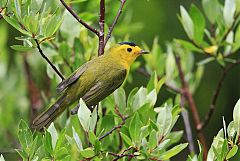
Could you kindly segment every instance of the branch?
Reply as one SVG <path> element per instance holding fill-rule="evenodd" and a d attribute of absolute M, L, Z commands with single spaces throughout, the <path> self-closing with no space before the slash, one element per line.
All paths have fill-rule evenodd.
<path fill-rule="evenodd" d="M 192 95 L 189 89 L 187 82 L 185 80 L 185 76 L 181 66 L 180 57 L 177 55 L 175 55 L 175 59 L 179 73 L 180 79 L 182 85 L 183 95 L 188 102 L 188 104 L 193 116 L 193 120 L 195 125 L 195 128 L 198 129 L 198 128 L 201 124 L 201 123 L 197 108 Z M 207 155 L 207 149 L 208 151 L 207 145 L 205 139 L 205 137 L 202 131 L 197 131 L 197 134 L 200 141 L 204 148 L 203 155 L 204 153 L 204 160 L 206 159 Z"/>
<path fill-rule="evenodd" d="M 116 105 L 115 110 L 116 114 L 121 117 L 122 121 L 122 123 L 118 125 L 113 127 L 112 129 L 101 136 L 99 138 L 99 142 L 101 140 L 112 133 L 114 131 L 121 128 L 125 123 L 127 118 L 128 118 L 128 116 L 122 115 L 119 110 L 117 106 Z"/>
<path fill-rule="evenodd" d="M 40 44 L 39 44 L 37 39 L 34 39 L 37 45 L 38 50 L 41 55 L 47 62 L 58 75 L 62 80 L 66 79 L 64 77 L 52 63 L 44 54 L 40 46 Z"/>
<path fill-rule="evenodd" d="M 105 16 L 105 0 L 101 0 L 100 3 L 100 8 L 99 23 L 100 30 L 99 35 L 99 43 L 98 54 L 99 56 L 104 54 L 104 32 Z"/>
<path fill-rule="evenodd" d="M 117 154 L 112 152 L 108 152 L 108 154 L 109 154 L 116 157 L 116 158 L 112 160 L 115 161 L 116 161 L 124 157 L 129 157 L 129 159 L 140 155 L 132 154 Z"/>
<path fill-rule="evenodd" d="M 209 108 L 209 111 L 208 111 L 204 121 L 202 122 L 200 128 L 199 126 L 198 130 L 203 130 L 208 124 L 213 114 L 216 107 L 216 103 L 221 90 L 222 86 L 227 74 L 229 73 L 229 71 L 239 64 L 240 64 L 240 60 L 238 60 L 238 61 L 234 63 L 229 65 L 225 68 L 224 69 L 220 78 L 217 84 L 217 86 L 213 94 L 211 104 Z"/>
<path fill-rule="evenodd" d="M 180 102 L 182 110 L 181 114 L 183 118 L 185 129 L 186 134 L 187 136 L 187 140 L 189 143 L 189 149 L 190 153 L 195 154 L 195 151 L 193 139 L 191 127 L 189 119 L 188 111 L 184 109 L 185 103 L 185 99 L 183 95 L 181 95 L 181 102 Z"/>
<path fill-rule="evenodd" d="M 74 18 L 86 28 L 91 31 L 98 36 L 99 36 L 99 32 L 84 21 L 68 6 L 65 2 L 64 0 L 60 0 L 61 2 L 67 10 L 71 13 Z"/>
<path fill-rule="evenodd" d="M 107 36 L 104 43 L 104 47 L 105 47 L 109 39 L 110 38 L 114 28 L 122 12 L 124 5 L 126 2 L 126 0 L 121 0 L 121 4 L 117 14 L 110 28 L 109 29 Z"/>

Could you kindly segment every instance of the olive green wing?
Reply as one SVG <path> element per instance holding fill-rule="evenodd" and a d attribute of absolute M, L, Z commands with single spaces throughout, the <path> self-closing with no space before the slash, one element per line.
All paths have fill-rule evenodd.
<path fill-rule="evenodd" d="M 127 70 L 123 69 L 119 70 L 118 69 L 115 73 L 114 71 L 114 75 L 107 73 L 106 74 L 112 75 L 112 77 L 107 79 L 100 80 L 93 86 L 90 89 L 82 98 L 88 106 L 92 106 L 95 105 L 106 97 L 112 93 L 118 88 L 121 86 L 125 79 L 127 74 Z"/>
<path fill-rule="evenodd" d="M 66 79 L 62 81 L 62 82 L 58 84 L 57 88 L 57 92 L 60 93 L 66 89 L 70 85 L 77 81 L 83 73 L 87 70 L 88 67 L 88 63 L 83 64 L 78 70 L 77 70 Z"/>

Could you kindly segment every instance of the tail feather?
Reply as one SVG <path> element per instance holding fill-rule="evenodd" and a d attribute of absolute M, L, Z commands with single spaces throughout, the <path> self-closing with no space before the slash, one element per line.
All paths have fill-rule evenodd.
<path fill-rule="evenodd" d="M 65 99 L 66 95 L 61 95 L 56 102 L 49 108 L 34 119 L 32 124 L 32 128 L 40 131 L 44 129 L 44 127 L 48 127 L 51 123 L 51 122 L 55 121 L 55 120 L 67 107 L 68 106 Z"/>

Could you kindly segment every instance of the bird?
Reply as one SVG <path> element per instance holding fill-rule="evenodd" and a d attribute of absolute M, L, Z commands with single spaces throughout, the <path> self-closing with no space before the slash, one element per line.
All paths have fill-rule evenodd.
<path fill-rule="evenodd" d="M 139 55 L 150 53 L 138 47 L 135 43 L 129 42 L 121 42 L 114 45 L 107 50 L 104 54 L 93 59 L 85 63 L 81 66 L 66 79 L 57 85 L 57 90 L 60 95 L 55 102 L 49 108 L 34 119 L 32 123 L 32 128 L 36 130 L 41 131 L 48 127 L 51 123 L 69 107 L 74 103 L 76 103 L 81 98 L 85 103 L 88 107 L 92 107 L 98 104 L 102 100 L 111 94 L 122 85 L 126 78 L 130 69 L 131 65 Z"/>

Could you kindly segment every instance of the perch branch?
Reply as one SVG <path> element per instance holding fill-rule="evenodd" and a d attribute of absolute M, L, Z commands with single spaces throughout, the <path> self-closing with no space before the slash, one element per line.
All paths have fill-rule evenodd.
<path fill-rule="evenodd" d="M 84 21 L 68 6 L 65 2 L 64 0 L 60 0 L 64 7 L 71 13 L 74 18 L 86 28 L 91 31 L 98 36 L 99 36 L 99 32 Z"/>
<path fill-rule="evenodd" d="M 208 111 L 204 121 L 202 122 L 200 128 L 199 126 L 198 130 L 203 130 L 208 124 L 213 114 L 216 107 L 216 103 L 222 87 L 224 81 L 227 75 L 231 69 L 232 69 L 239 64 L 240 64 L 240 60 L 238 60 L 238 61 L 234 63 L 229 65 L 225 68 L 224 69 L 217 84 L 217 86 L 213 94 L 211 104 L 209 108 L 209 111 Z"/>
<path fill-rule="evenodd" d="M 105 0 L 101 0 L 100 3 L 100 8 L 99 23 L 100 30 L 99 35 L 99 43 L 98 54 L 99 56 L 103 54 L 104 54 L 104 34 L 105 36 L 104 32 L 105 18 Z"/>
<path fill-rule="evenodd" d="M 193 117 L 194 125 L 195 123 L 195 128 L 198 129 L 198 128 L 201 124 L 201 123 L 197 108 L 192 95 L 189 89 L 187 82 L 185 80 L 185 76 L 181 66 L 180 57 L 177 55 L 175 55 L 175 59 L 177 66 L 180 78 L 180 80 L 182 85 L 183 95 L 187 101 L 190 109 L 192 113 Z M 205 137 L 202 131 L 198 131 L 197 134 L 198 137 L 200 141 L 203 146 L 204 150 L 203 151 L 204 156 L 204 160 L 206 160 L 207 154 L 207 149 L 208 151 L 207 145 L 205 139 Z"/>
<path fill-rule="evenodd" d="M 64 77 L 53 64 L 47 57 L 45 54 L 44 56 L 44 54 L 37 39 L 34 39 L 37 45 L 38 50 L 41 55 L 47 62 L 58 75 L 62 80 L 66 79 Z"/>
<path fill-rule="evenodd" d="M 101 136 L 100 135 L 99 140 L 101 140 L 107 136 L 111 134 L 112 134 L 112 132 L 116 130 L 121 128 L 125 123 L 127 118 L 128 118 L 128 116 L 122 115 L 119 110 L 117 106 L 116 105 L 115 110 L 116 114 L 122 119 L 122 123 L 118 125 L 113 127 L 112 129 Z"/>
<path fill-rule="evenodd" d="M 126 0 L 121 0 L 121 4 L 117 14 L 110 28 L 109 29 L 109 30 L 104 43 L 104 45 L 105 47 L 107 43 L 112 34 L 114 28 L 122 12 L 124 6 L 126 2 Z"/>

